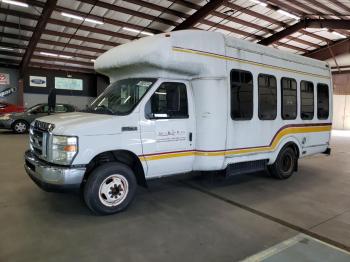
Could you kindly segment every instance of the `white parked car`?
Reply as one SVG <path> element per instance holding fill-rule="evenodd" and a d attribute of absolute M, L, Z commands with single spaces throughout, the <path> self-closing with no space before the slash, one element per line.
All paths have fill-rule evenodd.
<path fill-rule="evenodd" d="M 134 197 L 137 184 L 146 185 L 148 179 L 193 171 L 224 170 L 231 174 L 261 170 L 267 167 L 276 178 L 283 179 L 290 177 L 297 168 L 298 159 L 313 154 L 330 152 L 329 145 L 332 114 L 332 86 L 330 69 L 326 63 L 211 32 L 190 30 L 185 30 L 148 37 L 113 48 L 98 58 L 94 66 L 97 71 L 109 76 L 112 84 L 91 104 L 88 112 L 79 112 L 40 118 L 32 124 L 30 131 L 31 149 L 25 153 L 25 167 L 28 174 L 38 185 L 47 190 L 82 189 L 87 207 L 99 214 L 111 214 L 125 209 Z"/>

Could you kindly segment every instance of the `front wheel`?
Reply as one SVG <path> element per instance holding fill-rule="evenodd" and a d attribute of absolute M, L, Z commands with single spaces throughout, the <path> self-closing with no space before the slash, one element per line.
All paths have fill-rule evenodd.
<path fill-rule="evenodd" d="M 136 178 L 132 170 L 126 165 L 119 163 L 106 163 L 93 170 L 88 179 L 84 187 L 84 199 L 87 206 L 96 214 L 105 215 L 116 213 L 122 211 L 127 208 L 132 201 L 135 195 L 137 185 Z"/>
<path fill-rule="evenodd" d="M 270 173 L 276 178 L 279 179 L 286 179 L 290 177 L 294 172 L 296 168 L 297 162 L 297 157 L 295 151 L 290 147 L 284 147 L 280 152 L 274 164 L 270 165 L 269 168 Z"/>
<path fill-rule="evenodd" d="M 23 134 L 27 132 L 29 127 L 28 123 L 26 121 L 22 120 L 17 120 L 13 125 L 12 127 L 13 131 L 17 134 Z"/>

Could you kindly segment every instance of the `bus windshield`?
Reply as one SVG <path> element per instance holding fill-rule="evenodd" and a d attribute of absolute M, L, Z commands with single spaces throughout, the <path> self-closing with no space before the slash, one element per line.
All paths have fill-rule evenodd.
<path fill-rule="evenodd" d="M 96 100 L 94 100 L 88 108 L 88 112 L 95 113 L 105 114 L 122 115 L 126 115 L 130 113 L 137 105 L 142 98 L 157 80 L 156 78 L 133 78 L 131 79 L 126 79 L 117 81 L 109 86 Z"/>

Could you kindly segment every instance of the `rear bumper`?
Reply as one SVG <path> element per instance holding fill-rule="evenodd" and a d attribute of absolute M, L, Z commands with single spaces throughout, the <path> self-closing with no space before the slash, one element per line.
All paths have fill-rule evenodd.
<path fill-rule="evenodd" d="M 42 189 L 49 192 L 57 192 L 74 191 L 80 189 L 81 183 L 82 183 L 86 168 L 84 167 L 78 167 L 80 168 L 58 166 L 50 165 L 38 159 L 30 150 L 25 152 L 25 163 L 24 167 L 29 177 Z"/>

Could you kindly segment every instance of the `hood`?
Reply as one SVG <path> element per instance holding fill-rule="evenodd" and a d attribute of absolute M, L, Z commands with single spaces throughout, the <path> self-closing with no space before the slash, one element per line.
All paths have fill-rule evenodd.
<path fill-rule="evenodd" d="M 9 116 L 11 118 L 19 118 L 27 116 L 29 113 L 27 112 L 20 112 L 16 113 L 10 113 Z"/>
<path fill-rule="evenodd" d="M 121 132 L 121 128 L 119 128 L 118 121 L 119 116 L 111 115 L 97 114 L 81 112 L 76 112 L 72 113 L 67 113 L 47 116 L 39 118 L 37 120 L 55 125 L 55 128 L 53 130 L 53 134 L 62 135 L 109 135 L 119 133 Z"/>

